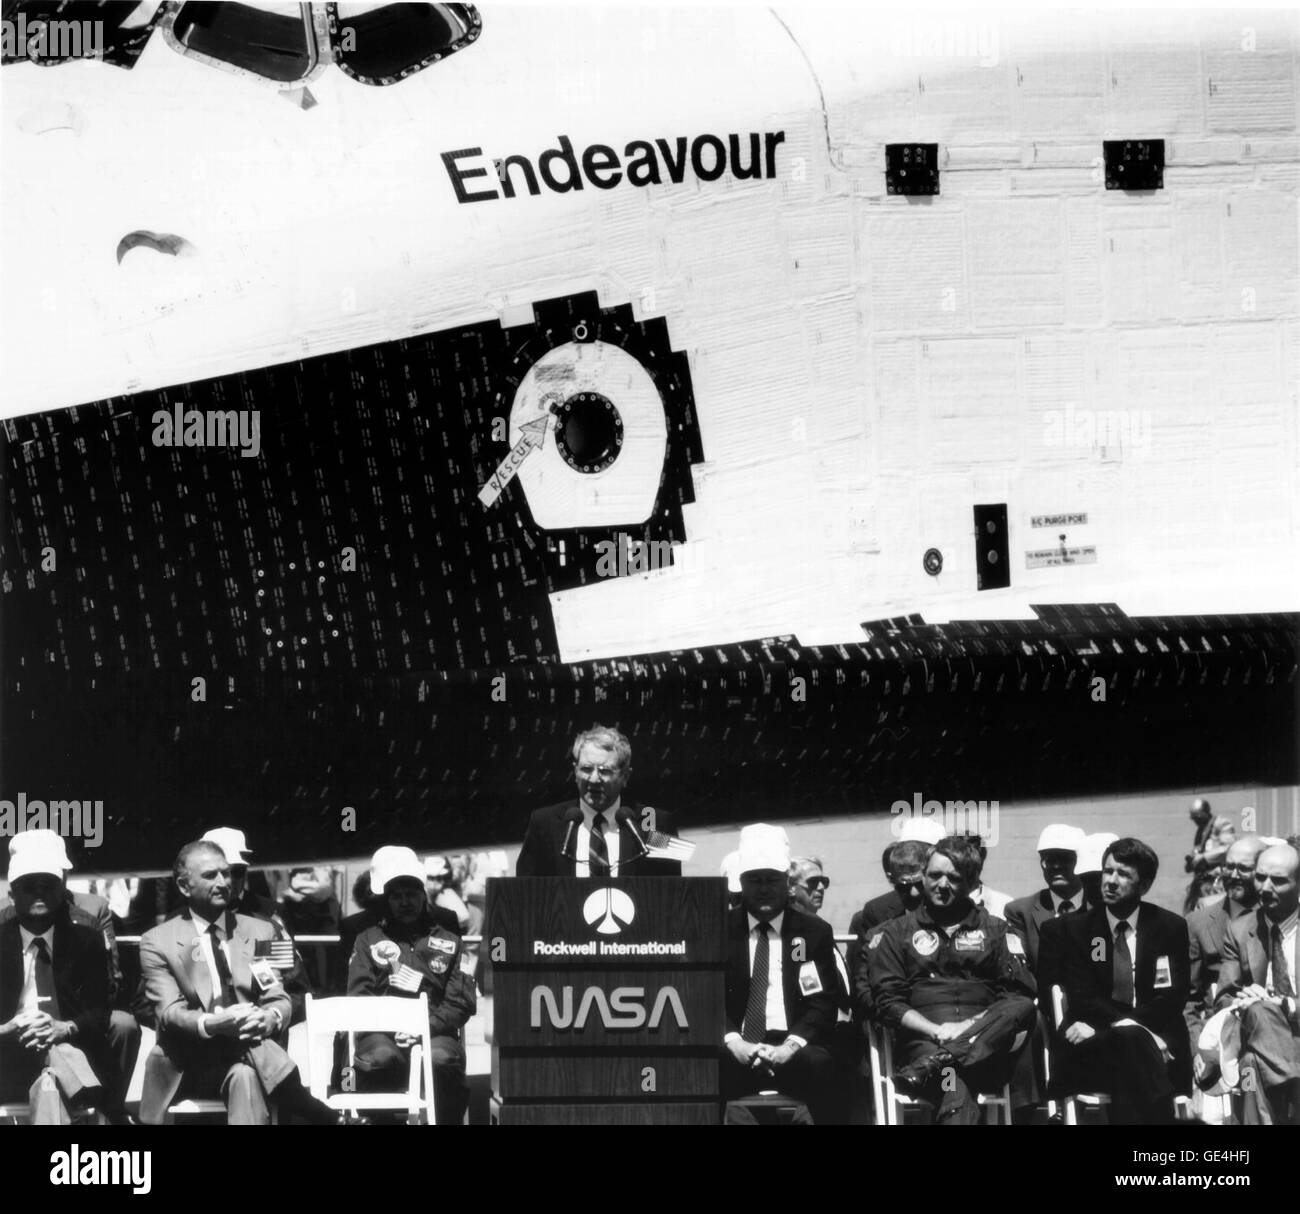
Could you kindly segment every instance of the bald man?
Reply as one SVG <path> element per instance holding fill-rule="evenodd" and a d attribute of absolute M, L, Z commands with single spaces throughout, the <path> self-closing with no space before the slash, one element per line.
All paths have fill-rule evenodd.
<path fill-rule="evenodd" d="M 1194 911 L 1187 917 L 1189 935 L 1191 991 L 1185 1010 L 1185 1017 L 1194 1042 L 1212 1012 L 1213 998 L 1210 989 L 1218 983 L 1225 942 L 1231 923 L 1254 912 L 1258 905 L 1258 895 L 1254 881 L 1256 860 L 1266 846 L 1258 835 L 1247 835 L 1233 843 L 1225 857 L 1223 879 L 1226 897 L 1221 901 Z"/>
<path fill-rule="evenodd" d="M 1241 1046 L 1239 1057 L 1243 1101 L 1242 1124 L 1300 1124 L 1300 1017 L 1297 1013 L 1296 975 L 1300 970 L 1300 958 L 1297 954 L 1297 913 L 1300 906 L 1300 854 L 1295 847 L 1284 844 L 1266 848 L 1257 858 L 1253 877 L 1260 905 L 1255 913 L 1232 922 L 1225 943 L 1216 1008 L 1233 1008 L 1240 1018 Z"/>

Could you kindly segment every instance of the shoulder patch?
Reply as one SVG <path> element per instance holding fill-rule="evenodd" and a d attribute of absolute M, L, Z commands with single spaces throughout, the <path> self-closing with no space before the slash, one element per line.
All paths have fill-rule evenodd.
<path fill-rule="evenodd" d="M 868 943 L 868 949 L 873 950 L 879 946 L 883 938 L 883 931 L 879 931 L 871 937 Z"/>
<path fill-rule="evenodd" d="M 1006 939 L 1009 952 L 1014 956 L 1025 957 L 1025 951 L 1024 944 L 1020 937 L 1013 933 L 1007 933 Z"/>

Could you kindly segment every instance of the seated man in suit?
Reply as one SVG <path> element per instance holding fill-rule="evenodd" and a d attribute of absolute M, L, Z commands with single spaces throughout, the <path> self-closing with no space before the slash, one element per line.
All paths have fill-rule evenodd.
<path fill-rule="evenodd" d="M 105 1050 L 94 1058 L 95 1069 L 105 1082 L 101 1109 L 112 1123 L 130 1123 L 122 1105 L 135 1066 L 141 1037 L 140 1028 L 131 1012 L 110 1007 L 124 987 L 112 914 L 107 899 L 96 895 L 79 893 L 65 889 L 63 904 L 72 922 L 91 928 L 101 937 L 109 966 L 108 989 L 109 1004 Z M 57 855 L 64 879 L 72 867 L 63 838 L 53 830 L 35 829 L 14 834 L 8 848 L 11 859 L 27 848 L 48 849 L 51 856 Z M 17 916 L 14 906 L 7 905 L 0 909 L 0 925 Z"/>
<path fill-rule="evenodd" d="M 463 1027 L 477 1009 L 472 959 L 464 954 L 459 934 L 433 923 L 426 895 L 424 866 L 410 848 L 388 846 L 378 850 L 372 862 L 372 887 L 383 891 L 386 908 L 381 922 L 362 931 L 356 939 L 349 969 L 348 995 L 353 996 L 391 995 L 418 998 L 422 992 L 428 995 L 435 1110 L 438 1125 L 460 1124 L 469 1102 L 465 1054 L 461 1039 Z M 384 1033 L 369 1033 L 358 1038 L 355 1059 L 358 1091 L 405 1091 L 409 1072 L 409 1051 L 415 1041 Z"/>
<path fill-rule="evenodd" d="M 1158 857 L 1144 842 L 1123 837 L 1108 846 L 1103 856 L 1101 891 L 1104 907 L 1057 918 L 1040 939 L 1040 968 L 1061 984 L 1066 1015 L 1052 1042 L 1053 1092 L 1103 1091 L 1111 1095 L 1110 1119 L 1113 1124 L 1166 1124 L 1174 1118 L 1174 1094 L 1189 1092 L 1191 1077 L 1190 1042 L 1182 1014 L 1190 984 L 1187 926 L 1182 917 L 1142 900 L 1158 872 Z M 1045 1014 L 1051 1015 L 1051 990 L 1039 988 Z"/>
<path fill-rule="evenodd" d="M 977 1092 L 1005 1083 L 1010 1073 L 1017 1036 L 1031 1028 L 1035 1015 L 1033 979 L 1021 960 L 1008 948 L 1006 924 L 972 902 L 970 894 L 979 884 L 981 854 L 971 839 L 948 837 L 931 849 L 923 875 L 923 906 L 887 923 L 868 945 L 869 971 L 876 1014 L 886 1030 L 896 1032 L 896 1055 L 904 1063 L 893 1076 L 900 1090 L 925 1098 L 934 1106 L 935 1124 L 973 1124 L 979 1121 Z"/>
<path fill-rule="evenodd" d="M 106 1056 L 108 1012 L 108 964 L 103 939 L 95 929 L 72 919 L 65 896 L 62 841 L 55 835 L 55 846 L 46 841 L 25 847 L 10 859 L 9 877 L 14 913 L 0 925 L 0 1102 L 28 1102 L 34 1124 L 68 1125 L 76 1107 L 100 1102 L 103 1088 L 90 1059 Z"/>
<path fill-rule="evenodd" d="M 160 1124 L 174 1099 L 221 1096 L 226 1103 L 228 1124 L 269 1124 L 268 1100 L 274 1100 L 284 1115 L 297 1115 L 316 1124 L 337 1124 L 339 1116 L 305 1091 L 293 1062 L 275 1039 L 287 1030 L 291 1004 L 277 973 L 257 947 L 274 939 L 276 929 L 266 920 L 230 911 L 233 894 L 229 864 L 222 849 L 213 842 L 197 841 L 183 846 L 172 870 L 186 909 L 144 934 L 140 946 L 143 981 L 155 1015 L 159 1041 L 146 1062 L 140 1117 L 147 1124 Z"/>
<path fill-rule="evenodd" d="M 1300 956 L 1297 952 L 1297 922 L 1300 903 L 1300 852 L 1290 844 L 1269 847 L 1257 857 L 1254 880 L 1258 890 L 1259 910 L 1231 921 L 1224 947 L 1217 1007 L 1234 1008 L 1240 1017 L 1241 1045 L 1238 1059 L 1243 1100 L 1242 1124 L 1300 1124 L 1300 1015 L 1297 1011 L 1296 977 L 1300 970 Z"/>
<path fill-rule="evenodd" d="M 888 922 L 920 907 L 923 901 L 923 871 L 932 845 L 915 838 L 898 842 L 889 849 L 887 874 L 893 888 L 889 893 L 869 900 L 855 918 L 857 939 L 849 946 L 853 977 L 853 1009 L 859 1022 L 863 1024 L 871 1018 L 873 1005 L 869 968 L 871 942 Z"/>
<path fill-rule="evenodd" d="M 774 1088 L 806 1104 L 814 1124 L 834 1123 L 842 1118 L 841 1101 L 827 1040 L 836 1022 L 837 977 L 832 930 L 822 920 L 790 908 L 789 848 L 784 829 L 762 824 L 745 827 L 740 836 L 739 861 L 742 905 L 728 913 L 728 962 L 725 997 L 726 1026 L 722 1064 L 722 1092 L 727 1100 Z M 727 1111 L 732 1124 L 754 1124 L 751 1112 L 734 1106 Z"/>
<path fill-rule="evenodd" d="M 681 861 L 647 855 L 650 834 L 671 835 L 669 814 L 648 807 L 636 808 L 621 796 L 631 774 L 631 749 L 628 740 L 616 729 L 597 726 L 576 736 L 572 749 L 578 798 L 537 810 L 530 817 L 516 868 L 517 876 L 681 876 Z"/>
<path fill-rule="evenodd" d="M 1219 902 L 1197 909 L 1187 916 L 1190 956 L 1190 995 L 1184 1012 L 1193 1044 L 1213 1011 L 1214 998 L 1210 992 L 1218 983 L 1224 947 L 1230 924 L 1240 918 L 1252 915 L 1258 906 L 1258 893 L 1254 879 L 1256 861 L 1266 845 L 1258 835 L 1247 835 L 1233 842 L 1223 862 L 1225 897 Z"/>

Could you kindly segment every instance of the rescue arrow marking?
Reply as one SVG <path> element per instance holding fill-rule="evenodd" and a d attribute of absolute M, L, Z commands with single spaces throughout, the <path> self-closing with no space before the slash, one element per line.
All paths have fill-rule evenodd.
<path fill-rule="evenodd" d="M 534 451 L 541 448 L 552 416 L 548 413 L 523 425 L 521 437 L 480 491 L 478 497 L 484 507 L 491 507 L 517 474 L 525 459 Z"/>

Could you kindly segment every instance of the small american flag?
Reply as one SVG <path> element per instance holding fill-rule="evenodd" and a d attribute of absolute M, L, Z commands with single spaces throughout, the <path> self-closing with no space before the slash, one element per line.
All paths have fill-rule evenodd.
<path fill-rule="evenodd" d="M 289 970 L 294 968 L 296 964 L 295 948 L 292 939 L 275 939 L 271 941 L 270 954 L 271 965 L 277 969 Z"/>
<path fill-rule="evenodd" d="M 402 962 L 390 978 L 390 986 L 395 989 L 412 993 L 418 992 L 422 981 L 422 975 L 416 970 Z"/>
<path fill-rule="evenodd" d="M 667 835 L 658 831 L 649 831 L 645 837 L 647 848 L 646 854 L 649 858 L 685 861 L 690 859 L 696 849 L 695 844 L 677 837 Z"/>

